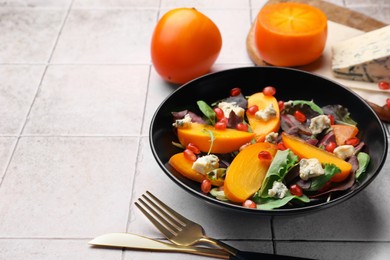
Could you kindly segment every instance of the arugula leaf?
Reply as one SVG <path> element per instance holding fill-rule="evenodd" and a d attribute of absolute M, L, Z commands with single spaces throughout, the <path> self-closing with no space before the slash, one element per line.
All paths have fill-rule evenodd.
<path fill-rule="evenodd" d="M 292 200 L 295 199 L 297 199 L 305 203 L 306 203 L 310 202 L 310 198 L 305 195 L 299 196 L 293 195 L 290 193 L 288 193 L 285 197 L 281 199 L 269 198 L 261 199 L 254 202 L 259 203 L 257 206 L 258 209 L 266 210 L 270 210 L 284 206 Z"/>
<path fill-rule="evenodd" d="M 203 129 L 203 131 L 207 132 L 209 134 L 210 138 L 210 147 L 207 154 L 210 154 L 214 143 L 215 137 L 212 131 L 208 129 Z"/>
<path fill-rule="evenodd" d="M 293 106 L 302 106 L 306 105 L 310 107 L 312 110 L 322 115 L 323 114 L 324 114 L 323 110 L 311 100 L 312 101 L 302 100 L 293 100 L 292 102 L 291 100 Z"/>
<path fill-rule="evenodd" d="M 365 173 L 370 161 L 370 157 L 367 153 L 361 152 L 360 151 L 357 155 L 357 158 L 359 166 L 355 174 L 356 178 L 357 179 L 359 180 L 363 175 L 363 173 Z"/>
<path fill-rule="evenodd" d="M 197 100 L 197 104 L 200 110 L 206 117 L 211 125 L 215 125 L 216 121 L 216 115 L 212 108 L 205 102 L 203 100 L 199 100 L 198 102 Z"/>
<path fill-rule="evenodd" d="M 259 193 L 262 198 L 268 197 L 268 190 L 271 189 L 274 181 L 282 181 L 290 169 L 298 163 L 298 158 L 292 151 L 288 149 L 283 151 L 278 150 L 274 157 L 268 170 Z"/>
<path fill-rule="evenodd" d="M 325 173 L 323 175 L 316 177 L 312 179 L 311 184 L 309 190 L 312 191 L 316 191 L 320 189 L 336 174 L 342 171 L 334 164 L 325 164 L 325 168 L 324 169 Z"/>

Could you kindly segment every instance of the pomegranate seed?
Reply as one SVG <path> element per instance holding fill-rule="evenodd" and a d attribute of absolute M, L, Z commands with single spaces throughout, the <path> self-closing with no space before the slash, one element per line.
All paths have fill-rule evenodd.
<path fill-rule="evenodd" d="M 286 151 L 286 148 L 283 143 L 284 142 L 279 142 L 277 145 L 277 149 L 280 150 L 284 151 L 285 149 Z"/>
<path fill-rule="evenodd" d="M 237 96 L 241 94 L 241 89 L 239 88 L 233 88 L 232 90 L 231 88 L 230 95 L 233 96 Z"/>
<path fill-rule="evenodd" d="M 297 110 L 296 112 L 295 110 L 294 116 L 296 119 L 297 120 L 302 123 L 304 123 L 306 120 L 307 119 L 305 115 L 301 112 Z"/>
<path fill-rule="evenodd" d="M 378 83 L 378 87 L 383 90 L 387 90 L 390 89 L 390 83 L 385 81 L 382 81 Z"/>
<path fill-rule="evenodd" d="M 212 185 L 210 180 L 208 179 L 204 179 L 201 184 L 201 188 L 202 192 L 207 194 L 208 193 L 210 192 Z"/>
<path fill-rule="evenodd" d="M 199 149 L 195 144 L 191 143 L 190 143 L 186 146 L 186 150 L 187 149 L 191 151 L 195 154 L 200 154 L 200 150 Z"/>
<path fill-rule="evenodd" d="M 261 160 L 270 160 L 272 159 L 272 155 L 267 151 L 262 151 L 258 153 L 258 158 Z"/>
<path fill-rule="evenodd" d="M 224 122 L 220 121 L 215 124 L 215 129 L 218 130 L 225 130 L 227 128 L 227 124 Z"/>
<path fill-rule="evenodd" d="M 263 89 L 263 94 L 266 96 L 274 96 L 276 93 L 276 89 L 272 86 L 268 86 Z"/>
<path fill-rule="evenodd" d="M 248 208 L 257 208 L 256 203 L 254 201 L 247 199 L 249 200 L 247 200 L 244 202 L 243 202 L 242 206 Z"/>
<path fill-rule="evenodd" d="M 228 122 L 228 118 L 224 117 L 220 119 L 219 122 L 225 123 L 227 126 Z"/>
<path fill-rule="evenodd" d="M 360 141 L 357 137 L 353 137 L 348 139 L 345 141 L 346 146 L 347 145 L 357 146 L 360 142 Z"/>
<path fill-rule="evenodd" d="M 299 197 L 303 195 L 303 193 L 302 189 L 299 185 L 295 184 L 294 184 L 290 186 L 290 192 L 292 195 L 299 196 Z"/>
<path fill-rule="evenodd" d="M 333 125 L 334 125 L 335 121 L 335 119 L 333 115 L 328 115 L 329 121 L 330 119 L 330 124 Z"/>
<path fill-rule="evenodd" d="M 224 111 L 220 108 L 216 107 L 218 108 L 215 108 L 213 109 L 215 113 L 218 120 L 221 120 L 224 116 Z"/>
<path fill-rule="evenodd" d="M 334 150 L 337 146 L 338 145 L 334 142 L 329 142 L 325 147 L 326 151 L 327 151 L 331 153 L 333 153 Z"/>
<path fill-rule="evenodd" d="M 248 130 L 248 125 L 244 123 L 238 123 L 236 126 L 236 128 L 237 130 L 247 132 Z"/>
<path fill-rule="evenodd" d="M 250 107 L 247 109 L 247 111 L 250 115 L 254 115 L 259 109 L 257 105 L 254 105 Z"/>
<path fill-rule="evenodd" d="M 184 157 L 188 160 L 192 161 L 192 162 L 196 161 L 197 157 L 196 156 L 191 150 L 187 149 L 185 149 L 183 153 L 184 153 Z"/>
<path fill-rule="evenodd" d="M 283 110 L 284 108 L 284 101 L 280 100 L 279 102 L 278 100 L 278 104 L 279 110 Z"/>
<path fill-rule="evenodd" d="M 390 108 L 390 98 L 387 98 L 386 101 L 386 106 L 389 110 Z"/>

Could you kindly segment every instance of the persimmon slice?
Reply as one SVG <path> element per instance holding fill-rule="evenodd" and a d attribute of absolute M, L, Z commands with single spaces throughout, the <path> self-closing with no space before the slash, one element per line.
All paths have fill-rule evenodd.
<path fill-rule="evenodd" d="M 283 132 L 282 137 L 283 144 L 288 148 L 301 159 L 304 158 L 308 159 L 312 158 L 316 158 L 323 164 L 327 163 L 331 164 L 335 164 L 339 169 L 340 167 L 341 172 L 333 176 L 331 179 L 332 182 L 342 182 L 348 177 L 351 172 L 352 168 L 351 164 L 337 157 L 333 154 L 319 148 L 308 143 L 307 143 L 300 139 L 296 137 Z"/>
<path fill-rule="evenodd" d="M 229 153 L 237 150 L 243 145 L 251 141 L 255 137 L 255 133 L 251 133 L 228 128 L 221 130 L 215 129 L 213 126 L 196 123 L 192 123 L 190 128 L 178 128 L 178 138 L 180 142 L 183 146 L 187 146 L 189 143 L 193 143 L 198 147 L 200 151 L 204 152 L 219 153 Z"/>
<path fill-rule="evenodd" d="M 266 151 L 273 157 L 277 151 L 277 146 L 271 143 L 261 142 L 263 143 L 256 143 L 249 146 L 244 149 L 234 158 L 227 171 L 225 179 L 224 188 L 225 195 L 230 201 L 242 203 L 260 189 L 269 167 L 273 159 L 268 160 L 258 159 L 258 153 Z"/>

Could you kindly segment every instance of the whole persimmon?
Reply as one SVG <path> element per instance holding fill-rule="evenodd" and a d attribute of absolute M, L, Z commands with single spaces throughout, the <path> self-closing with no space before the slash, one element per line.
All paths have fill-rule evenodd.
<path fill-rule="evenodd" d="M 193 8 L 178 8 L 167 11 L 158 22 L 153 33 L 151 45 L 151 54 L 152 62 L 158 74 L 166 81 L 177 84 L 181 84 L 208 73 L 218 56 L 222 47 L 222 38 L 219 29 L 213 21 L 205 15 Z"/>
<path fill-rule="evenodd" d="M 255 39 L 255 44 L 260 55 L 264 61 L 272 65 L 294 67 L 308 64 L 318 59 L 322 54 L 324 50 L 327 38 L 327 16 L 319 9 L 307 4 L 289 2 L 284 3 L 270 4 L 265 6 L 260 10 L 255 23 L 255 29 L 254 33 Z"/>

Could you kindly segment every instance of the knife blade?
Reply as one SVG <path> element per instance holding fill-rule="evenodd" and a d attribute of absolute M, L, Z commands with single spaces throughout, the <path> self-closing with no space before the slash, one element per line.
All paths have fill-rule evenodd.
<path fill-rule="evenodd" d="M 194 254 L 213 257 L 224 259 L 229 259 L 230 255 L 228 253 L 218 249 L 190 246 L 180 246 L 155 240 L 142 236 L 129 233 L 109 233 L 97 237 L 87 243 L 91 245 L 98 246 L 103 246 L 125 248 L 140 250 L 147 250 L 163 252 L 178 252 L 185 253 Z"/>

